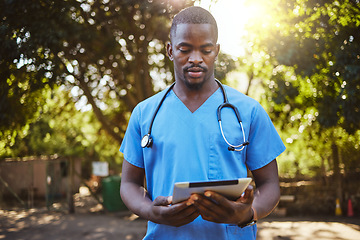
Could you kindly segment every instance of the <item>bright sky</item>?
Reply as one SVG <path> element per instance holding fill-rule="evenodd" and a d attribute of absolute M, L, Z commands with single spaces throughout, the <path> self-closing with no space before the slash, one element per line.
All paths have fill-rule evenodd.
<path fill-rule="evenodd" d="M 241 42 L 241 39 L 247 34 L 244 28 L 248 21 L 254 21 L 259 20 L 265 16 L 266 16 L 266 12 L 265 6 L 261 3 L 264 1 L 251 1 L 251 5 L 246 5 L 244 0 L 220 0 L 216 1 L 212 0 L 203 0 L 196 2 L 196 5 L 200 6 L 208 10 L 212 13 L 216 20 L 218 24 L 219 32 L 219 42 L 221 47 L 221 51 L 228 54 L 235 56 L 239 56 L 243 54 L 244 43 Z"/>

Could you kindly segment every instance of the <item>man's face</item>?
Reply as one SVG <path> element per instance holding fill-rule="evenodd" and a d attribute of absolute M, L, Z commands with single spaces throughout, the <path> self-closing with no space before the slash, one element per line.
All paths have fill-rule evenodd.
<path fill-rule="evenodd" d="M 171 42 L 167 47 L 168 54 L 170 58 L 174 63 L 175 79 L 183 82 L 189 88 L 194 89 L 198 89 L 208 80 L 214 77 L 214 63 L 219 52 L 219 46 L 216 42 L 216 34 L 211 24 L 179 24 L 173 37 Z"/>

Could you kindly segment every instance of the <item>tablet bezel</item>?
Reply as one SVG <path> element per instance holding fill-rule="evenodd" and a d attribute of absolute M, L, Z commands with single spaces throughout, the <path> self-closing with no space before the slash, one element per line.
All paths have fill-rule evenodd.
<path fill-rule="evenodd" d="M 194 193 L 202 194 L 206 191 L 210 190 L 218 193 L 226 197 L 231 200 L 235 200 L 240 197 L 250 183 L 252 179 L 250 178 L 238 178 L 240 179 L 226 180 L 207 181 L 191 182 L 178 182 L 174 184 L 173 192 L 173 196 L 172 203 L 174 204 L 186 200 Z"/>

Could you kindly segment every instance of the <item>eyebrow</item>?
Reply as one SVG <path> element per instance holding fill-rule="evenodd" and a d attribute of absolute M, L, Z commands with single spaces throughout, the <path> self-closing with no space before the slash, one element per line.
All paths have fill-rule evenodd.
<path fill-rule="evenodd" d="M 180 42 L 180 43 L 176 45 L 180 47 L 184 46 L 186 47 L 190 47 L 194 46 L 190 44 L 185 42 Z M 214 44 L 212 43 L 207 43 L 205 44 L 200 46 L 200 48 L 213 47 L 214 47 Z"/>

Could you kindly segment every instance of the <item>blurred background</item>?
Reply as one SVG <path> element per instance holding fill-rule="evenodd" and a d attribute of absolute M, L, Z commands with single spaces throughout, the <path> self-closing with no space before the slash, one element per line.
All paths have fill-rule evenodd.
<path fill-rule="evenodd" d="M 110 212 L 123 210 L 118 190 L 121 179 L 122 154 L 118 152 L 132 110 L 136 104 L 164 88 L 174 81 L 172 65 L 165 52 L 172 17 L 185 6 L 199 5 L 211 11 L 218 22 L 221 53 L 217 61 L 216 76 L 221 81 L 258 100 L 267 111 L 288 148 L 278 159 L 282 198 L 275 213 L 284 216 L 317 215 L 359 216 L 360 205 L 360 0 L 333 1 L 329 0 L 222 0 L 214 1 L 156 0 L 137 1 L 133 0 L 40 0 L 34 1 L 2 0 L 0 7 L 0 208 L 22 207 L 27 208 L 45 206 L 49 209 L 62 208 L 74 213 L 77 194 L 84 191 Z"/>

